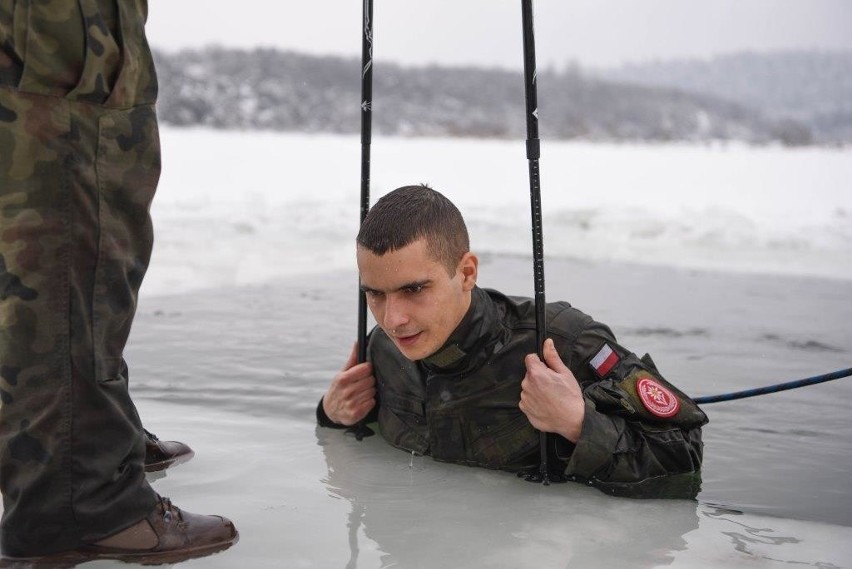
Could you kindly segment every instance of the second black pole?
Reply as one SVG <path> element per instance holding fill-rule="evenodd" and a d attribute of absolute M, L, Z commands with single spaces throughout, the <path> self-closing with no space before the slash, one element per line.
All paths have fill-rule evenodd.
<path fill-rule="evenodd" d="M 539 162 L 540 148 L 538 125 L 537 84 L 534 26 L 532 0 L 522 0 L 523 45 L 527 133 L 526 146 L 526 155 L 528 159 L 532 226 L 534 286 L 534 295 L 536 319 L 536 341 L 538 357 L 543 360 L 543 345 L 546 338 L 544 262 L 543 255 L 543 236 Z M 546 485 L 550 482 L 548 463 L 549 438 L 547 433 L 540 432 L 540 464 L 538 476 L 528 476 L 527 480 L 540 481 Z"/>

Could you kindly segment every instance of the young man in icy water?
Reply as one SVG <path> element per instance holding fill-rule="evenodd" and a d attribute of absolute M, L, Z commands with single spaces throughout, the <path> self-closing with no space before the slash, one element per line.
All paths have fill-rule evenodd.
<path fill-rule="evenodd" d="M 153 242 L 149 210 L 160 172 L 160 151 L 154 103 L 157 92 L 156 77 L 144 30 L 147 11 L 146 0 L 0 0 L 0 489 L 3 495 L 3 514 L 0 526 L 0 564 L 65 566 L 94 559 L 114 559 L 144 563 L 174 562 L 228 548 L 238 539 L 235 527 L 225 518 L 183 512 L 147 484 L 144 471 L 161 469 L 191 454 L 185 445 L 161 442 L 145 433 L 128 391 L 128 370 L 122 357 Z"/>
<path fill-rule="evenodd" d="M 617 495 L 640 497 L 694 497 L 699 489 L 702 454 L 701 427 L 708 421 L 704 413 L 684 394 L 663 378 L 648 355 L 641 359 L 619 344 L 610 329 L 564 302 L 548 303 L 546 313 L 548 336 L 543 349 L 544 362 L 536 354 L 534 301 L 476 287 L 478 259 L 470 250 L 467 230 L 460 212 L 447 198 L 426 186 L 406 186 L 385 195 L 370 210 L 357 237 L 357 259 L 361 284 L 378 325 L 369 335 L 367 362 L 356 364 L 355 350 L 316 408 L 319 425 L 341 428 L 376 419 L 382 436 L 394 446 L 442 461 L 520 472 L 538 469 L 541 432 L 553 433 L 549 464 L 554 473 Z"/>

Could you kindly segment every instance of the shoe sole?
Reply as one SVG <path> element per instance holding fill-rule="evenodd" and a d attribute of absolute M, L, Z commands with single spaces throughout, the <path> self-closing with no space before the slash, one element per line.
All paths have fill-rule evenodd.
<path fill-rule="evenodd" d="M 192 559 L 201 558 L 221 552 L 231 547 L 239 541 L 239 534 L 237 531 L 231 540 L 187 549 L 157 552 L 144 551 L 140 552 L 115 552 L 93 549 L 76 550 L 47 556 L 20 558 L 0 558 L 0 568 L 7 569 L 26 569 L 30 568 L 47 569 L 70 569 L 81 563 L 102 560 L 111 560 L 150 566 L 176 563 Z"/>

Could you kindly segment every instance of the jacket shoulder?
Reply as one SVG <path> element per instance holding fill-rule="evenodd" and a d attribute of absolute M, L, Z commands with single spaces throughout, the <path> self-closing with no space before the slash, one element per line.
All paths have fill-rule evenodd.
<path fill-rule="evenodd" d="M 594 322 L 592 318 L 565 301 L 546 302 L 545 313 L 548 335 L 575 338 L 586 328 Z M 535 329 L 536 324 L 535 303 L 534 299 L 526 297 L 507 295 L 493 289 L 484 289 L 495 304 L 505 325 L 513 329 Z"/>

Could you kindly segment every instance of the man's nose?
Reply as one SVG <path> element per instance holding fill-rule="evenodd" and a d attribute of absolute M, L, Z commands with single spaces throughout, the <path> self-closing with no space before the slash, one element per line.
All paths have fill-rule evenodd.
<path fill-rule="evenodd" d="M 388 295 L 385 306 L 384 321 L 384 327 L 387 331 L 402 327 L 408 323 L 409 319 L 407 312 L 406 305 L 403 299 L 396 298 L 394 295 Z"/>

